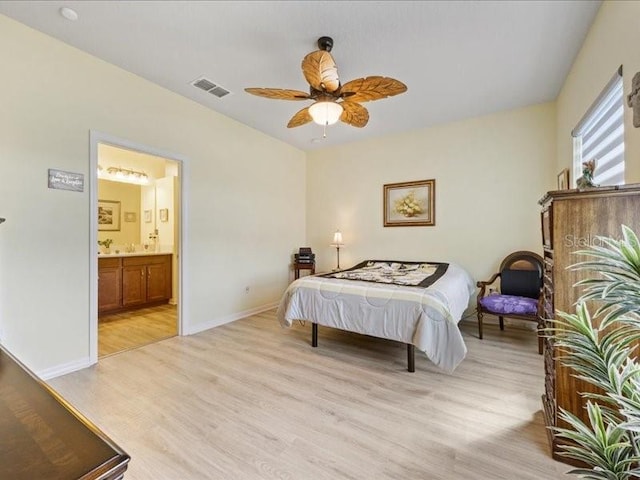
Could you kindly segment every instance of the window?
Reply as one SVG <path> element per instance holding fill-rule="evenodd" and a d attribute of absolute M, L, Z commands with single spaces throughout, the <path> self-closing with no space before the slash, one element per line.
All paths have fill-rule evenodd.
<path fill-rule="evenodd" d="M 582 173 L 582 163 L 596 158 L 596 165 L 594 183 L 603 186 L 624 184 L 624 107 L 622 73 L 622 65 L 572 132 L 573 140 L 573 186 Z"/>

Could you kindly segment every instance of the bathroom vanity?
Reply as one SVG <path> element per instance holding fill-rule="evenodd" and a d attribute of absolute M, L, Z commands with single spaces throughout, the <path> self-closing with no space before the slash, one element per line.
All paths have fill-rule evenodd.
<path fill-rule="evenodd" d="M 98 313 L 102 314 L 144 307 L 166 303 L 170 300 L 172 292 L 172 254 L 154 253 L 139 253 L 101 254 L 98 259 Z"/>

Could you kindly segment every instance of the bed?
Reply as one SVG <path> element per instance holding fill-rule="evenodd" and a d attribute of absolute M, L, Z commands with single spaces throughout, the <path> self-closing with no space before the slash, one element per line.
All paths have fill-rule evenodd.
<path fill-rule="evenodd" d="M 282 298 L 277 311 L 277 319 L 283 327 L 290 327 L 295 320 L 312 322 L 312 346 L 317 347 L 319 325 L 397 341 L 407 344 L 408 371 L 415 371 L 414 353 L 416 348 L 424 353 L 437 367 L 451 373 L 465 357 L 467 349 L 457 325 L 468 305 L 475 286 L 471 276 L 460 266 L 452 263 L 428 262 L 411 262 L 380 260 L 366 260 L 348 270 L 304 277 L 291 283 Z"/>

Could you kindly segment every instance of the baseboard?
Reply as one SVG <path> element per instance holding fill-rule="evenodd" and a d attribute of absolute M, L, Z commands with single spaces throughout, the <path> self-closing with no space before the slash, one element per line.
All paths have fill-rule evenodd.
<path fill-rule="evenodd" d="M 47 380 L 70 373 L 86 368 L 92 365 L 92 363 L 89 357 L 79 359 L 63 364 L 59 365 L 35 372 L 37 376 L 43 380 Z"/>
<path fill-rule="evenodd" d="M 246 317 L 267 311 L 277 307 L 280 302 L 274 302 L 251 309 L 235 313 L 224 317 L 213 319 L 212 320 L 189 327 L 184 333 L 186 335 L 191 335 L 235 321 Z"/>

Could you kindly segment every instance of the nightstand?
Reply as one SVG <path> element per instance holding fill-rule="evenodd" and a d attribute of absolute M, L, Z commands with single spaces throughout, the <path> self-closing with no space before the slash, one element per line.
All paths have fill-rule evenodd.
<path fill-rule="evenodd" d="M 300 276 L 300 270 L 310 270 L 311 275 L 315 274 L 315 263 L 306 263 L 294 262 L 293 264 L 294 274 L 294 278 L 299 280 Z"/>

